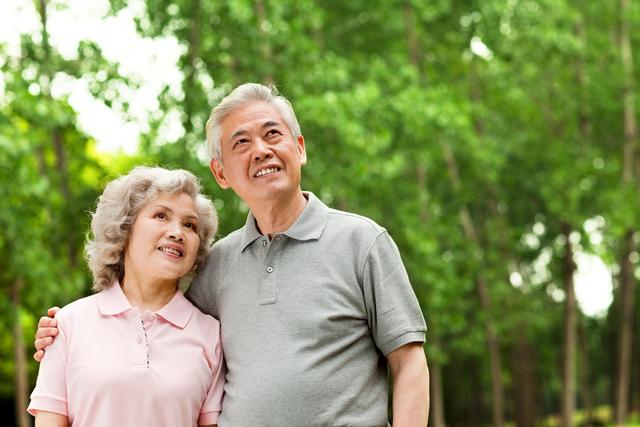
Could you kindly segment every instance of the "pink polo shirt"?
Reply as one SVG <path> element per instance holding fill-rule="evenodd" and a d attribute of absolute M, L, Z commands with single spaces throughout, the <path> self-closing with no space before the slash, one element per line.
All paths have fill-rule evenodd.
<path fill-rule="evenodd" d="M 40 367 L 36 387 L 32 393 L 28 412 L 34 415 L 40 410 L 66 415 L 73 426 L 194 426 L 198 424 L 215 424 L 221 409 L 224 381 L 223 357 L 220 341 L 220 328 L 217 320 L 200 312 L 178 291 L 170 302 L 157 312 L 146 311 L 142 313 L 130 305 L 118 283 L 105 290 L 67 305 L 57 313 L 59 335 L 47 349 Z"/>

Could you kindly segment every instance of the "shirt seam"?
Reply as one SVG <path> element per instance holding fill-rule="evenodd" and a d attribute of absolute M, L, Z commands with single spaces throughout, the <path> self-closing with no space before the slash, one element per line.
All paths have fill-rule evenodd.
<path fill-rule="evenodd" d="M 372 250 L 377 243 L 378 238 L 388 232 L 383 229 L 378 231 L 378 233 L 372 241 L 367 249 L 363 258 L 361 267 L 359 269 L 359 275 L 360 279 L 363 283 L 363 292 L 364 290 L 364 271 L 370 256 Z"/>

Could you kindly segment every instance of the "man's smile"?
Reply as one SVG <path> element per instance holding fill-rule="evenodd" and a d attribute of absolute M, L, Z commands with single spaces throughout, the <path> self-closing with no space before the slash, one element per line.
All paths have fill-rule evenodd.
<path fill-rule="evenodd" d="M 255 177 L 259 177 L 263 176 L 277 172 L 281 170 L 279 167 L 271 167 L 263 169 L 262 169 L 255 173 L 254 176 Z"/>

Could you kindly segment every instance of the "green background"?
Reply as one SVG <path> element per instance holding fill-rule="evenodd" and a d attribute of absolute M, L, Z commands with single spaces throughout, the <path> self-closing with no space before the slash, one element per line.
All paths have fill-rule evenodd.
<path fill-rule="evenodd" d="M 60 73 L 87 80 L 93 96 L 126 116 L 130 111 L 116 88 L 140 85 L 105 58 L 96 42 L 81 42 L 76 59 L 66 59 L 50 45 L 45 24 L 36 36 L 23 34 L 20 55 L 11 54 L 0 44 L 0 63 L 5 87 L 0 99 L 0 334 L 0 418 L 17 424 L 14 407 L 24 404 L 37 376 L 37 364 L 31 359 L 34 325 L 47 308 L 90 294 L 90 279 L 82 254 L 90 213 L 105 183 L 139 163 L 187 168 L 197 174 L 219 210 L 221 237 L 244 224 L 248 208 L 230 192 L 217 188 L 204 160 L 197 155 L 204 142 L 204 125 L 214 104 L 235 85 L 248 81 L 274 82 L 294 106 L 307 142 L 309 161 L 303 172 L 303 186 L 334 207 L 366 215 L 386 227 L 398 244 L 429 326 L 425 348 L 431 372 L 431 426 L 534 425 L 613 423 L 621 389 L 629 391 L 618 420 L 630 424 L 640 419 L 640 297 L 633 287 L 640 276 L 637 225 L 640 208 L 640 160 L 637 125 L 640 28 L 640 2 L 553 0 L 325 0 L 145 1 L 145 12 L 136 21 L 140 34 L 150 38 L 173 36 L 186 48 L 177 65 L 184 75 L 182 98 L 165 89 L 135 154 L 97 152 L 95 140 L 78 127 L 78 114 L 64 97 L 52 97 L 49 84 Z M 615 301 L 603 316 L 585 317 L 573 300 L 574 253 L 595 253 L 611 268 Z M 161 144 L 164 118 L 177 111 L 186 133 L 177 142 Z M 66 5 L 42 0 L 32 4 L 42 25 Z M 603 238 L 594 244 L 583 224 L 589 219 Z M 127 2 L 112 0 L 110 13 L 117 13 Z M 619 344 L 626 331 L 637 332 L 631 343 Z M 518 287 L 511 285 L 516 272 L 522 279 Z"/>

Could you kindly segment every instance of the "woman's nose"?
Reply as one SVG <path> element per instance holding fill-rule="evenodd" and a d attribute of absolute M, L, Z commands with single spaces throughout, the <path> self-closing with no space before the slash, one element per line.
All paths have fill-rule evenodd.
<path fill-rule="evenodd" d="M 184 235 L 181 224 L 173 224 L 168 233 L 170 239 L 181 242 L 184 240 Z"/>

